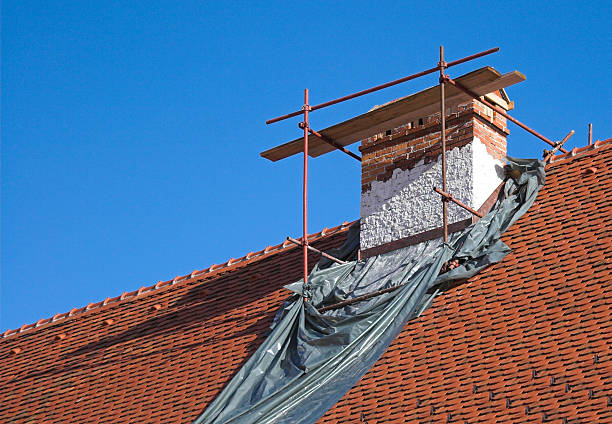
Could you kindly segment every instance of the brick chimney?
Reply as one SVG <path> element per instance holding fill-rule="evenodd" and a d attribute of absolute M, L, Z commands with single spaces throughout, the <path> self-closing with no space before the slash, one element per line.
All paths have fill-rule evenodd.
<path fill-rule="evenodd" d="M 438 113 L 422 118 L 376 136 L 363 140 L 360 149 L 362 156 L 361 230 L 360 241 L 362 253 L 367 256 L 442 236 L 442 197 L 431 189 L 435 186 L 442 188 L 441 167 L 440 120 Z M 506 153 L 506 138 L 509 133 L 505 118 L 476 100 L 447 108 L 446 122 L 447 136 L 447 189 L 454 197 L 475 209 L 479 209 L 491 195 L 503 180 L 503 158 Z M 471 222 L 472 214 L 449 201 L 448 206 L 449 233 L 461 230 Z M 487 98 L 507 110 L 513 108 L 504 91 L 487 94 Z"/>

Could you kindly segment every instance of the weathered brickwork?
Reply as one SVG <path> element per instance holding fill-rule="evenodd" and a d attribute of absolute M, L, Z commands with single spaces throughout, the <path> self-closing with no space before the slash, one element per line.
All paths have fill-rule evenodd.
<path fill-rule="evenodd" d="M 412 169 L 421 159 L 426 164 L 435 160 L 441 154 L 440 135 L 440 113 L 423 118 L 382 134 L 363 140 L 360 149 L 362 153 L 362 193 L 370 190 L 372 181 L 386 181 L 391 178 L 394 170 L 399 168 L 403 170 Z M 475 101 L 447 109 L 446 128 L 447 150 L 466 145 L 476 137 L 485 145 L 489 154 L 495 159 L 501 160 L 506 153 L 506 137 L 509 133 L 505 118 L 479 102 Z"/>

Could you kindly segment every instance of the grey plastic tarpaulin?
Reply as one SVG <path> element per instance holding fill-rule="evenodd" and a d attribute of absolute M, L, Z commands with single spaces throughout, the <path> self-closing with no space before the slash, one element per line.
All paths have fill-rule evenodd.
<path fill-rule="evenodd" d="M 325 414 L 372 366 L 397 336 L 407 321 L 421 314 L 450 282 L 469 278 L 490 264 L 500 261 L 511 250 L 500 239 L 502 233 L 530 207 L 545 179 L 544 165 L 541 161 L 507 158 L 510 166 L 521 171 L 520 178 L 507 180 L 497 202 L 487 215 L 461 232 L 452 236 L 448 243 L 435 240 L 400 249 L 364 260 L 338 264 L 321 261 L 310 274 L 310 303 L 303 302 L 301 280 L 286 287 L 296 293 L 285 301 L 274 320 L 269 336 L 198 419 L 194 423 L 312 423 Z M 391 286 L 402 286 L 396 290 L 338 309 L 320 313 L 316 309 Z M 352 230 L 344 247 L 334 253 L 346 256 L 354 251 L 358 241 L 358 233 Z M 450 260 L 457 260 L 459 266 L 441 274 L 442 267 Z"/>

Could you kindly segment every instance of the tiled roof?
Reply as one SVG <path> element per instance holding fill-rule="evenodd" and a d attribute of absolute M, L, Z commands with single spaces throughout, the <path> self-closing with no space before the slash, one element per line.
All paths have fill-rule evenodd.
<path fill-rule="evenodd" d="M 547 169 L 546 182 L 531 209 L 501 237 L 513 250 L 505 259 L 437 298 L 432 307 L 419 318 L 409 322 L 384 355 L 350 392 L 327 413 L 322 422 L 358 422 L 362 417 L 366 422 L 473 423 L 612 423 L 612 184 L 612 139 L 559 156 Z"/>
<path fill-rule="evenodd" d="M 269 255 L 296 246 L 287 240 L 282 243 L 272 246 L 268 246 L 264 249 L 254 252 L 250 252 L 238 259 L 232 258 L 225 262 L 220 264 L 214 264 L 202 270 L 194 270 L 189 274 L 181 276 L 177 276 L 170 280 L 164 281 L 160 281 L 153 285 L 149 286 L 144 286 L 137 290 L 130 292 L 125 292 L 119 296 L 108 298 L 100 302 L 92 303 L 80 308 L 76 308 L 64 313 L 59 313 L 49 318 L 41 319 L 35 323 L 25 324 L 21 327 L 17 329 L 8 329 L 4 333 L 0 334 L 0 338 L 2 338 L 23 332 L 40 326 L 44 324 L 52 323 L 90 310 L 135 297 L 169 285 L 173 285 L 179 282 L 190 280 L 195 278 L 200 279 L 204 278 L 206 274 L 217 273 L 222 270 L 226 272 L 235 268 L 240 267 Z M 310 243 L 337 232 L 342 232 L 350 227 L 352 223 L 344 222 L 340 225 L 332 228 L 325 228 L 321 231 L 307 236 Z M 302 237 L 296 240 L 302 241 Z"/>
<path fill-rule="evenodd" d="M 411 321 L 371 370 L 319 422 L 457 422 L 532 422 L 581 423 L 612 422 L 612 201 L 612 139 L 561 156 L 547 166 L 547 182 L 532 207 L 502 238 L 514 250 L 502 261 L 438 297 L 431 308 L 420 317 Z M 285 245 L 256 257 L 227 263 L 206 272 L 131 293 L 37 327 L 9 333 L 0 343 L 0 415 L 5 422 L 189 423 L 199 415 L 264 338 L 275 311 L 289 293 L 281 287 L 300 278 L 300 249 Z M 343 243 L 346 226 L 316 237 L 314 245 L 324 250 Z"/>

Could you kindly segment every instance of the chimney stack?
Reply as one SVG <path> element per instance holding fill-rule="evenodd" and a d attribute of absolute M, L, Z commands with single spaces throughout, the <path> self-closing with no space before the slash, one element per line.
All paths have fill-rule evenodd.
<path fill-rule="evenodd" d="M 365 257 L 435 238 L 442 237 L 442 207 L 441 196 L 433 191 L 433 186 L 442 187 L 441 167 L 440 114 L 436 113 L 408 122 L 397 128 L 364 140 L 360 147 L 362 158 L 361 232 L 360 241 L 362 253 Z M 472 208 L 479 209 L 503 181 L 503 159 L 506 153 L 506 138 L 509 133 L 505 118 L 479 102 L 475 100 L 446 108 L 447 165 L 447 185 L 449 193 Z M 472 222 L 472 214 L 449 201 L 448 206 L 449 233 L 461 230 Z M 513 106 L 503 89 L 486 95 L 487 99 L 509 111 Z"/>

